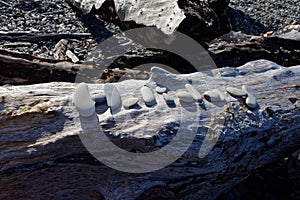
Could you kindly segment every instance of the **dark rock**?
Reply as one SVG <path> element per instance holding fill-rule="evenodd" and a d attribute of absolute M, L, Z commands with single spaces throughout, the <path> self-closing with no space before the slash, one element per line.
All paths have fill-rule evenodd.
<path fill-rule="evenodd" d="M 232 29 L 231 28 L 228 12 L 229 7 L 228 6 L 229 0 L 207 0 L 203 1 L 193 0 L 179 0 L 178 3 L 180 7 L 184 10 L 186 17 L 180 25 L 178 31 L 182 32 L 186 34 L 199 42 L 204 41 L 210 41 L 210 40 L 228 32 Z"/>

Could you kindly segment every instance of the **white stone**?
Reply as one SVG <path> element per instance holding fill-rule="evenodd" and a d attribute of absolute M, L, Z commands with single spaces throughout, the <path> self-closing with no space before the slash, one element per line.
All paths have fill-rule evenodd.
<path fill-rule="evenodd" d="M 224 99 L 221 95 L 219 90 L 218 89 L 214 89 L 210 91 L 207 91 L 203 94 L 205 98 L 206 99 L 210 102 L 219 102 L 224 100 Z"/>
<path fill-rule="evenodd" d="M 102 103 L 106 101 L 106 97 L 105 94 L 97 94 L 93 96 L 93 100 L 97 103 Z"/>
<path fill-rule="evenodd" d="M 163 93 L 164 100 L 165 100 L 167 104 L 174 104 L 174 98 L 170 95 L 166 93 Z"/>
<path fill-rule="evenodd" d="M 248 94 L 249 92 L 249 90 L 247 86 L 245 85 L 243 85 L 242 88 L 242 90 Z"/>
<path fill-rule="evenodd" d="M 244 90 L 233 87 L 227 87 L 226 90 L 231 96 L 236 97 L 243 97 L 247 96 L 247 92 L 244 91 Z"/>
<path fill-rule="evenodd" d="M 106 99 L 107 101 L 107 105 L 110 107 L 112 111 L 114 111 L 118 110 L 121 106 L 122 104 L 121 97 L 117 88 L 117 87 L 112 84 L 105 84 L 104 88 L 105 92 Z"/>
<path fill-rule="evenodd" d="M 154 95 L 151 89 L 152 88 L 146 87 L 148 86 L 144 86 L 141 88 L 141 92 L 143 100 L 147 106 L 152 106 L 156 104 L 155 96 Z"/>
<path fill-rule="evenodd" d="M 249 95 L 248 93 L 248 96 L 245 101 L 246 105 L 251 108 L 253 109 L 257 108 L 258 105 L 256 99 L 253 95 Z"/>
<path fill-rule="evenodd" d="M 88 117 L 94 114 L 95 112 L 95 104 L 91 97 L 89 93 L 87 84 L 85 83 L 81 83 L 76 86 L 74 95 L 73 96 L 73 101 L 77 110 L 81 116 L 86 117 Z"/>
<path fill-rule="evenodd" d="M 123 103 L 123 107 L 127 109 L 131 108 L 132 106 L 136 105 L 139 100 L 139 99 L 134 97 L 130 97 L 130 98 L 124 100 Z"/>
<path fill-rule="evenodd" d="M 156 90 L 157 93 L 161 94 L 166 92 L 167 90 L 167 88 L 163 87 L 157 86 L 155 90 Z"/>
<path fill-rule="evenodd" d="M 71 59 L 73 63 L 76 63 L 80 60 L 79 59 L 72 51 L 68 50 L 66 52 L 66 56 Z"/>
<path fill-rule="evenodd" d="M 199 92 L 195 87 L 190 84 L 186 84 L 185 87 L 190 94 L 192 95 L 193 99 L 197 102 L 202 102 L 202 98 L 200 93 Z"/>
<path fill-rule="evenodd" d="M 176 95 L 181 101 L 189 103 L 192 102 L 194 102 L 193 98 L 191 94 L 185 91 L 180 91 L 176 92 Z"/>
<path fill-rule="evenodd" d="M 256 99 L 254 95 L 252 95 L 254 94 L 250 92 L 247 86 L 243 85 L 242 88 L 242 90 L 246 92 L 248 96 L 247 97 L 245 101 L 246 105 L 251 108 L 254 109 L 258 107 L 258 104 Z"/>

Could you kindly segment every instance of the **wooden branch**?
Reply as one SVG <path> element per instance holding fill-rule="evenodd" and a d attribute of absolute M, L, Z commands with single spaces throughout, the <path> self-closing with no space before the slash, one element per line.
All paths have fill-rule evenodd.
<path fill-rule="evenodd" d="M 94 66 L 81 64 L 76 64 L 69 62 L 42 58 L 25 54 L 14 52 L 0 50 L 0 64 L 1 72 L 0 70 L 1 81 L 1 85 L 6 84 L 28 84 L 41 83 L 55 81 L 74 82 L 76 77 L 78 69 L 94 69 Z"/>
<path fill-rule="evenodd" d="M 26 86 L 0 86 L 0 199 L 60 199 L 64 198 L 99 199 L 156 199 L 166 198 L 173 199 L 213 199 L 219 194 L 229 189 L 247 177 L 253 170 L 286 156 L 300 147 L 300 112 L 299 103 L 300 95 L 299 88 L 300 66 L 285 68 L 264 60 L 259 60 L 238 68 L 225 68 L 214 70 L 209 73 L 197 73 L 186 75 L 175 75 L 163 73 L 159 70 L 153 71 L 150 86 L 155 82 L 172 86 L 171 95 L 177 88 L 183 88 L 187 80 L 193 83 L 201 93 L 209 89 L 218 88 L 227 101 L 220 104 L 209 103 L 206 99 L 201 107 L 193 103 L 186 107 L 178 101 L 173 109 L 166 105 L 160 96 L 156 93 L 157 105 L 149 108 L 139 101 L 140 109 L 135 110 L 124 110 L 115 116 L 125 119 L 109 125 L 109 116 L 100 113 L 101 105 L 96 106 L 100 122 L 106 136 L 119 146 L 131 152 L 145 152 L 159 149 L 158 144 L 172 140 L 175 133 L 165 134 L 161 130 L 171 130 L 168 121 L 176 120 L 176 114 L 188 111 L 192 108 L 198 110 L 194 113 L 197 120 L 191 122 L 197 136 L 185 154 L 175 162 L 166 168 L 153 172 L 138 174 L 127 173 L 114 170 L 97 161 L 87 150 L 80 139 L 85 124 L 93 128 L 92 118 L 81 118 L 87 122 L 80 124 L 78 114 L 71 100 L 76 84 L 58 82 Z M 258 100 L 259 109 L 249 110 L 241 99 L 236 99 L 226 94 L 224 88 L 228 86 L 240 87 L 246 84 Z M 132 96 L 140 97 L 139 88 L 148 81 L 130 80 L 114 84 L 119 88 L 122 99 Z M 89 88 L 92 95 L 103 92 L 104 84 L 90 84 Z M 205 147 L 209 151 L 209 142 L 217 142 L 203 159 L 198 158 L 199 149 Z M 217 129 L 212 128 L 210 121 L 223 116 L 225 120 Z M 107 158 L 113 160 L 119 155 L 109 154 L 109 149 L 103 149 L 108 151 Z M 186 138 L 193 132 L 187 130 Z M 128 117 L 131 112 L 136 117 Z M 208 131 L 214 129 L 222 132 Z"/>
<path fill-rule="evenodd" d="M 11 7 L 11 5 L 1 0 L 0 0 L 0 4 L 2 4 L 8 7 Z"/>
<path fill-rule="evenodd" d="M 17 42 L 15 41 L 30 42 L 37 42 L 41 41 L 54 40 L 58 41 L 62 39 L 75 39 L 92 38 L 92 34 L 88 33 L 37 33 L 17 32 L 2 32 L 4 31 L 0 32 L 0 40 L 12 41 Z"/>
<path fill-rule="evenodd" d="M 74 82 L 76 78 L 79 69 L 86 71 L 86 72 L 90 70 L 92 71 L 97 67 L 93 65 L 83 64 L 75 64 L 68 61 L 44 58 L 28 54 L 4 50 L 0 50 L 0 85 L 9 84 L 13 85 L 28 84 L 45 83 L 53 81 L 58 82 L 62 81 L 65 82 Z M 112 69 L 105 69 L 103 73 L 101 78 L 99 73 L 99 79 L 91 80 L 96 83 L 111 82 L 115 82 L 122 78 L 122 79 L 137 78 L 138 79 L 145 76 L 149 76 L 149 72 L 143 72 L 139 70 L 124 68 L 121 69 L 117 67 Z"/>

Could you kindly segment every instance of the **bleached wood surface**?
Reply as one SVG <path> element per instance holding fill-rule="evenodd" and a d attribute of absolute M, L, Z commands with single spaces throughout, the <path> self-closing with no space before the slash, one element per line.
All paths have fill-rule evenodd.
<path fill-rule="evenodd" d="M 285 68 L 264 60 L 258 60 L 237 68 L 223 68 L 214 70 L 209 73 L 197 73 L 185 75 L 175 75 L 162 73 L 159 69 L 153 72 L 151 80 L 172 86 L 172 90 L 183 88 L 185 83 L 189 81 L 196 85 L 198 90 L 202 93 L 207 90 L 217 88 L 224 94 L 226 102 L 217 105 L 205 101 L 205 109 L 195 104 L 191 105 L 189 109 L 196 109 L 195 115 L 198 120 L 193 122 L 193 128 L 186 132 L 188 134 L 195 130 L 196 138 L 184 155 L 174 163 L 163 169 L 154 172 L 137 174 L 120 172 L 105 166 L 91 156 L 82 143 L 79 136 L 82 132 L 78 114 L 72 102 L 72 96 L 76 84 L 57 82 L 24 86 L 0 86 L 0 199 L 71 199 L 81 199 L 85 198 L 94 199 L 144 199 L 151 194 L 152 197 L 159 198 L 165 196 L 176 199 L 212 199 L 222 192 L 229 189 L 248 176 L 251 171 L 283 157 L 299 148 L 300 140 L 300 111 L 299 106 L 300 92 L 299 88 L 300 66 Z M 157 95 L 158 105 L 151 108 L 146 107 L 140 102 L 141 109 L 136 111 L 143 113 L 143 117 L 136 118 L 139 122 L 134 125 L 131 117 L 128 121 L 119 121 L 112 127 L 106 127 L 106 136 L 124 149 L 145 152 L 159 149 L 158 141 L 165 142 L 173 138 L 165 135 L 160 135 L 159 140 L 155 139 L 161 129 L 168 128 L 165 119 L 169 116 L 175 116 L 180 114 L 182 108 L 180 103 L 176 102 L 176 108 L 168 108 Z M 242 101 L 231 97 L 225 93 L 225 87 L 230 86 L 240 87 L 246 84 L 256 97 L 259 105 L 257 110 L 249 110 Z M 120 91 L 122 98 L 139 95 L 139 88 L 149 81 L 140 81 L 130 80 L 125 82 L 115 83 Z M 219 132 L 209 131 L 211 122 L 223 117 L 224 119 L 218 128 Z M 103 91 L 103 84 L 89 84 L 91 95 Z M 208 154 L 202 160 L 198 156 L 200 147 L 204 147 Z M 100 124 L 105 124 L 108 118 L 103 113 L 99 116 Z M 123 111 L 116 116 L 125 119 L 130 111 Z M 107 158 L 114 159 L 116 155 L 107 154 Z M 128 127 L 132 127 L 135 131 L 130 132 Z M 208 145 L 216 140 L 215 146 Z M 141 131 L 146 134 L 136 134 Z"/>
<path fill-rule="evenodd" d="M 142 24 L 148 26 L 155 26 L 163 31 L 163 32 L 168 34 L 173 33 L 185 17 L 183 11 L 178 7 L 177 1 L 171 0 L 147 1 L 149 0 L 125 0 L 127 1 L 119 0 L 114 0 L 115 9 L 118 14 L 119 18 L 124 21 L 134 21 L 139 24 Z M 80 9 L 84 13 L 88 13 L 93 9 L 91 8 L 99 9 L 106 0 L 66 0 L 73 5 Z"/>

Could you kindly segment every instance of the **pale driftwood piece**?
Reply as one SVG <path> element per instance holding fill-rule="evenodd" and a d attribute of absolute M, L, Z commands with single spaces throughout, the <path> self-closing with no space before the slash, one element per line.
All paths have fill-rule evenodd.
<path fill-rule="evenodd" d="M 225 0 L 204 0 L 200 1 L 196 0 L 157 0 L 155 1 L 141 0 L 74 0 L 65 0 L 86 14 L 91 12 L 92 8 L 94 7 L 101 18 L 107 21 L 115 23 L 125 29 L 137 28 L 143 26 L 154 26 L 161 30 L 165 33 L 170 34 L 177 30 L 188 35 L 204 45 L 206 44 L 202 41 L 209 41 L 231 30 L 231 26 L 228 13 L 229 7 L 228 8 L 229 1 Z"/>
<path fill-rule="evenodd" d="M 264 60 L 259 60 L 238 68 L 225 68 L 214 70 L 210 73 L 197 73 L 186 75 L 176 75 L 166 74 L 157 69 L 152 75 L 152 81 L 160 81 L 165 80 L 164 84 L 170 83 L 174 89 L 183 88 L 188 79 L 194 83 L 202 94 L 205 90 L 217 88 L 223 93 L 227 102 L 218 105 L 205 102 L 206 110 L 195 105 L 198 109 L 196 127 L 198 136 L 184 155 L 172 165 L 160 170 L 144 174 L 133 174 L 116 171 L 103 165 L 90 155 L 83 145 L 78 135 L 82 134 L 77 113 L 72 103 L 71 97 L 76 84 L 59 82 L 26 86 L 5 86 L 0 88 L 0 199 L 105 199 L 161 199 L 162 197 L 172 199 L 212 199 L 222 192 L 227 190 L 247 177 L 252 170 L 284 157 L 299 148 L 300 140 L 300 110 L 299 105 L 300 93 L 299 88 L 300 66 L 285 68 Z M 119 122 L 112 128 L 107 127 L 106 135 L 117 144 L 128 150 L 134 150 L 141 152 L 157 149 L 152 137 L 130 133 L 131 137 L 113 134 L 121 127 L 132 126 L 130 120 L 126 123 Z M 234 99 L 224 92 L 227 86 L 241 87 L 247 85 L 256 98 L 259 105 L 258 109 L 250 111 L 241 100 Z M 150 118 L 153 110 L 162 115 L 150 126 L 155 130 L 166 128 L 163 120 L 167 113 L 176 114 L 176 110 L 181 108 L 179 103 L 175 108 L 164 107 L 157 95 L 158 106 L 151 108 L 147 108 L 141 103 L 141 112 L 149 110 L 143 114 Z M 148 81 L 138 81 L 130 80 L 125 82 L 116 83 L 122 97 L 138 95 L 137 89 Z M 214 113 L 211 118 L 222 116 L 226 119 L 224 124 L 220 124 L 222 132 L 219 138 L 217 134 L 206 130 L 211 129 L 207 112 Z M 104 84 L 89 84 L 90 94 L 96 94 L 103 90 Z M 208 153 L 202 160 L 198 158 L 199 148 L 206 145 Z M 203 142 L 204 136 L 208 139 L 218 140 L 212 149 Z M 100 124 L 106 121 L 105 115 L 99 115 Z M 133 128 L 148 130 L 142 122 L 141 128 L 136 124 Z M 160 141 L 172 139 L 161 134 Z M 148 132 L 154 136 L 159 134 L 154 131 Z M 124 111 L 119 115 L 126 115 L 130 111 Z M 115 155 L 106 155 L 113 159 Z"/>
<path fill-rule="evenodd" d="M 117 12 L 120 19 L 124 21 L 134 21 L 139 24 L 142 24 L 148 26 L 155 26 L 160 29 L 164 32 L 168 34 L 173 33 L 183 20 L 184 20 L 185 16 L 182 10 L 178 7 L 177 1 L 171 0 L 150 1 L 146 0 L 138 0 L 140 1 L 132 0 L 125 0 L 127 1 L 119 0 L 114 0 L 115 7 Z M 73 5 L 80 9 L 84 13 L 89 13 L 94 6 L 98 10 L 106 0 L 66 0 Z"/>
<path fill-rule="evenodd" d="M 61 39 L 60 41 L 56 43 L 52 51 L 53 53 L 53 58 L 56 60 L 65 60 L 67 48 L 68 42 L 66 39 Z"/>

